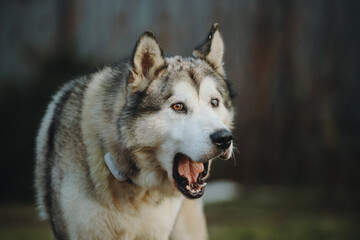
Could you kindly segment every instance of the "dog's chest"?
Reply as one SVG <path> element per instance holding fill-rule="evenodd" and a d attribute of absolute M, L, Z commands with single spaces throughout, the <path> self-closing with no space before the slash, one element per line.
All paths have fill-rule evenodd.
<path fill-rule="evenodd" d="M 180 209 L 182 201 L 182 198 L 174 198 L 170 199 L 165 199 L 158 203 L 143 203 L 137 206 L 133 211 L 126 212 L 120 213 L 125 217 L 124 215 L 128 215 L 126 217 L 129 231 L 129 235 L 134 235 L 129 238 L 140 239 L 168 239 L 174 225 Z"/>

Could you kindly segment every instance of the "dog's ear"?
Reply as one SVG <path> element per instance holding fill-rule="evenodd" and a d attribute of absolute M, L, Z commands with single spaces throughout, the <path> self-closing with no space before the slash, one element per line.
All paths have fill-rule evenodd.
<path fill-rule="evenodd" d="M 152 32 L 144 32 L 140 37 L 137 43 L 133 53 L 132 60 L 132 67 L 130 70 L 130 74 L 128 82 L 128 85 L 132 92 L 144 90 L 151 80 L 153 80 L 162 68 L 166 65 L 162 50 Z"/>
<path fill-rule="evenodd" d="M 219 30 L 219 24 L 215 23 L 212 27 L 208 35 L 203 44 L 202 44 L 193 51 L 193 55 L 194 57 L 203 59 L 209 63 L 217 72 L 224 76 L 225 72 L 224 71 L 223 64 L 224 44 L 222 36 Z"/>

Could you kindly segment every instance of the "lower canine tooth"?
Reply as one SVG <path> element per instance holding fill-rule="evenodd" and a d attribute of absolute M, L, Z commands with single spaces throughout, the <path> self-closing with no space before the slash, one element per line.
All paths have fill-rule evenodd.
<path fill-rule="evenodd" d="M 187 184 L 185 188 L 188 190 L 190 190 L 190 186 L 188 185 Z"/>
<path fill-rule="evenodd" d="M 204 187 L 206 186 L 206 182 L 204 182 L 204 183 L 199 185 L 199 187 L 203 188 Z"/>

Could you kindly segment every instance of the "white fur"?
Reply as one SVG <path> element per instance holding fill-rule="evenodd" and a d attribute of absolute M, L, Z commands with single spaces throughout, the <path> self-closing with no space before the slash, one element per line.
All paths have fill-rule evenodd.
<path fill-rule="evenodd" d="M 37 198 L 37 203 L 39 211 L 39 215 L 42 219 L 46 219 L 48 217 L 45 208 L 45 204 L 43 200 L 44 191 L 43 193 L 43 187 L 41 186 L 43 177 L 42 177 L 45 173 L 45 167 L 46 163 L 44 162 L 45 156 L 47 150 L 46 145 L 48 137 L 48 130 L 52 121 L 55 109 L 58 102 L 63 95 L 68 89 L 70 84 L 66 84 L 61 90 L 57 92 L 57 94 L 53 96 L 53 98 L 51 102 L 48 106 L 46 113 L 43 119 L 42 118 L 41 126 L 36 139 L 36 152 L 37 156 L 42 156 L 43 161 L 37 165 L 40 166 L 34 170 L 36 171 L 35 185 L 38 191 L 36 196 Z"/>
<path fill-rule="evenodd" d="M 158 158 L 162 164 L 163 168 L 167 171 L 169 179 L 172 179 L 173 159 L 176 153 L 181 152 L 189 156 L 194 161 L 198 162 L 210 160 L 208 155 L 217 150 L 211 140 L 210 135 L 221 129 L 227 129 L 231 128 L 232 113 L 228 111 L 222 103 L 222 99 L 220 94 L 216 89 L 216 82 L 210 77 L 206 77 L 200 84 L 199 94 L 190 82 L 182 81 L 175 85 L 174 94 L 165 105 L 164 109 L 147 121 L 153 121 L 153 125 L 147 127 L 159 129 L 159 135 L 166 136 L 164 141 L 158 154 Z M 184 103 L 187 109 L 187 114 L 179 113 L 172 110 L 169 106 L 178 102 Z M 211 98 L 218 98 L 220 102 L 218 109 L 211 106 Z M 228 159 L 231 156 L 232 152 L 232 144 L 227 154 Z"/>
<path fill-rule="evenodd" d="M 70 239 L 116 239 L 121 232 L 125 232 L 120 239 L 167 239 L 171 232 L 176 217 L 181 205 L 182 198 L 168 198 L 164 200 L 159 204 L 148 203 L 144 202 L 135 206 L 130 202 L 123 202 L 119 208 L 109 208 L 95 201 L 90 199 L 82 189 L 74 188 L 74 182 L 78 182 L 75 176 L 66 177 L 61 190 L 62 196 L 62 207 L 64 210 L 64 216 L 68 221 L 68 227 L 71 234 Z"/>
<path fill-rule="evenodd" d="M 71 239 L 168 239 L 171 234 L 177 239 L 207 239 L 205 221 L 200 200 L 186 201 L 175 185 L 172 174 L 175 153 L 181 152 L 187 155 L 195 162 L 205 162 L 225 154 L 227 158 L 232 154 L 232 147 L 225 153 L 213 143 L 210 136 L 219 130 L 232 128 L 233 111 L 225 107 L 221 95 L 217 90 L 218 82 L 201 71 L 214 67 L 216 72 L 223 76 L 222 62 L 223 46 L 221 34 L 217 30 L 212 36 L 210 53 L 205 58 L 184 60 L 180 57 L 164 59 L 162 52 L 154 37 L 149 33 L 143 34 L 139 40 L 131 63 L 127 63 L 125 71 L 130 71 L 128 79 L 120 79 L 118 92 L 108 91 L 113 86 L 117 69 L 107 67 L 85 79 L 83 89 L 77 87 L 64 104 L 60 118 L 62 124 L 57 131 L 55 143 L 58 143 L 56 150 L 56 165 L 52 166 L 50 175 L 53 189 L 52 196 L 56 204 L 52 207 L 53 219 L 61 231 L 65 231 Z M 164 72 L 172 73 L 172 95 L 158 111 L 125 120 L 127 112 L 122 112 L 124 105 L 131 106 L 133 94 L 158 81 L 159 85 L 153 84 L 153 88 L 161 86 L 161 81 L 165 81 Z M 44 182 L 50 177 L 45 175 L 46 165 L 43 161 L 48 161 L 46 154 L 47 135 L 57 103 L 66 90 L 72 86 L 64 87 L 54 98 L 48 109 L 38 136 L 37 151 L 36 185 L 39 205 L 43 207 Z M 110 172 L 103 157 L 107 151 L 117 157 L 110 161 L 110 169 L 116 171 L 122 168 L 131 173 L 130 167 L 135 166 L 132 180 L 134 184 L 117 180 Z M 184 104 L 187 110 L 186 114 L 174 111 L 170 106 L 180 102 Z M 198 90 L 185 72 L 196 68 L 194 81 L 201 82 Z M 219 99 L 220 105 L 215 108 L 210 104 L 213 98 Z M 123 149 L 131 151 L 129 155 Z M 44 216 L 45 211 L 41 209 Z"/>

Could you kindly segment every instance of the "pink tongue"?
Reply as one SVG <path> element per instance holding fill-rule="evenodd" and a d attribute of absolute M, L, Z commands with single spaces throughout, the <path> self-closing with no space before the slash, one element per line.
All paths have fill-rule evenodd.
<path fill-rule="evenodd" d="M 204 167 L 202 163 L 197 163 L 190 160 L 190 158 L 183 156 L 185 157 L 180 158 L 178 162 L 178 171 L 179 175 L 183 176 L 187 178 L 189 182 L 189 184 L 193 182 L 194 183 L 196 183 L 199 174 L 204 171 Z"/>

